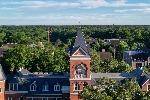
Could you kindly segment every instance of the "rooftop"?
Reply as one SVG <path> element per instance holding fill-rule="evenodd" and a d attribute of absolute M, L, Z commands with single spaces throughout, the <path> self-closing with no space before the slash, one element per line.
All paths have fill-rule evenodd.
<path fill-rule="evenodd" d="M 72 54 L 79 48 L 82 48 L 89 56 L 89 49 L 88 45 L 87 45 L 82 33 L 80 29 L 79 31 L 78 29 L 77 34 L 73 48 L 71 51 L 71 55 Z"/>

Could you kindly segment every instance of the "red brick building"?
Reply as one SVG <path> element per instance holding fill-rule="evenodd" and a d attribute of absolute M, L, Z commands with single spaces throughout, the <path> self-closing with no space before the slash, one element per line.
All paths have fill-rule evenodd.
<path fill-rule="evenodd" d="M 78 30 L 77 35 L 73 48 L 70 53 L 70 100 L 76 100 L 80 99 L 80 95 L 79 95 L 82 90 L 83 90 L 84 86 L 90 84 L 91 80 L 90 64 L 91 58 L 90 59 L 89 49 L 85 41 L 84 40 L 83 36 L 80 30 L 79 32 Z"/>

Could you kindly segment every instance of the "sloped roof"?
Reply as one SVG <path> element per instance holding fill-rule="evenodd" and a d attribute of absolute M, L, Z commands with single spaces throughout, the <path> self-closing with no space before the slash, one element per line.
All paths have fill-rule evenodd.
<path fill-rule="evenodd" d="M 112 58 L 112 53 L 108 52 L 100 52 L 100 58 L 103 60 L 108 59 L 106 60 L 111 60 Z"/>
<path fill-rule="evenodd" d="M 150 79 L 146 76 L 148 75 L 143 75 L 145 76 L 141 76 L 140 79 L 141 80 L 137 80 L 140 86 L 144 85 L 144 83 L 148 80 Z"/>
<path fill-rule="evenodd" d="M 22 69 L 18 71 L 20 72 L 19 73 L 23 75 L 27 75 L 32 73 L 30 72 L 26 69 Z"/>
<path fill-rule="evenodd" d="M 110 78 L 118 81 L 121 80 L 125 79 L 136 78 L 136 80 L 139 84 L 141 86 L 148 80 L 150 79 L 150 73 L 146 74 L 144 73 L 142 68 L 139 68 L 135 69 L 131 72 L 127 73 L 129 72 L 117 73 L 92 73 L 91 75 L 92 79 L 92 83 L 93 85 L 97 82 L 95 81 L 101 78 Z"/>
<path fill-rule="evenodd" d="M 31 74 L 22 75 L 18 74 L 16 75 L 12 74 L 8 76 L 7 81 L 7 83 L 18 83 L 18 91 L 28 91 L 28 94 L 26 95 L 31 96 L 41 94 L 61 94 L 63 92 L 67 92 L 68 94 L 69 88 L 69 77 L 67 73 L 62 73 L 64 74 L 60 73 L 54 74 L 47 73 L 49 74 L 43 74 L 37 73 L 39 74 L 29 73 Z M 34 81 L 36 86 L 37 86 L 37 90 L 35 91 L 30 91 L 30 86 Z M 59 91 L 54 91 L 54 85 L 58 85 L 56 84 L 60 85 L 60 89 L 62 90 Z M 48 86 L 48 90 L 50 91 L 42 91 L 45 84 L 49 85 Z M 6 86 L 6 90 L 9 90 L 8 86 L 7 88 Z M 18 70 L 17 74 L 19 72 Z M 66 87 L 68 88 L 65 88 Z"/>
<path fill-rule="evenodd" d="M 128 73 L 92 73 L 91 77 L 94 78 L 105 78 L 103 77 L 107 78 L 118 79 L 131 78 L 131 75 Z"/>
<path fill-rule="evenodd" d="M 87 45 L 82 33 L 80 29 L 79 31 L 78 29 L 77 34 L 73 48 L 71 51 L 71 56 L 78 48 L 82 48 L 89 56 L 89 50 L 88 45 Z"/>
<path fill-rule="evenodd" d="M 132 56 L 133 61 L 135 59 L 144 60 L 144 61 L 148 59 L 146 58 L 148 58 L 150 54 L 148 53 L 138 53 L 140 54 L 136 54 Z"/>
<path fill-rule="evenodd" d="M 0 81 L 5 80 L 6 80 L 6 78 L 1 64 L 0 65 Z"/>

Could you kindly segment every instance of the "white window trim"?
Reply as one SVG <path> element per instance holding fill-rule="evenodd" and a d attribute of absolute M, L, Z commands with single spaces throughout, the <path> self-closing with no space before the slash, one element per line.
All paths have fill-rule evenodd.
<path fill-rule="evenodd" d="M 8 100 L 13 100 L 13 97 L 10 97 L 9 95 Z"/>
<path fill-rule="evenodd" d="M 42 97 L 42 100 L 48 100 L 48 97 Z"/>
<path fill-rule="evenodd" d="M 32 99 L 33 100 L 38 99 L 42 99 L 43 100 L 44 98 L 48 100 L 49 99 L 53 98 L 54 99 L 55 98 L 57 100 L 58 99 L 62 99 L 62 97 L 27 97 L 27 99 Z"/>
<path fill-rule="evenodd" d="M 75 88 L 76 86 L 76 82 L 74 85 L 74 91 L 83 91 L 80 89 L 76 90 Z M 78 83 L 77 84 L 80 86 Z M 79 87 L 78 86 L 78 88 L 79 88 Z"/>
<path fill-rule="evenodd" d="M 150 84 L 147 84 L 147 92 L 148 90 L 149 92 L 148 87 Z"/>
<path fill-rule="evenodd" d="M 30 91 L 37 91 L 36 90 L 37 87 L 35 83 L 37 81 L 34 81 L 30 86 Z M 33 85 L 35 87 L 34 90 L 32 88 Z"/>
<path fill-rule="evenodd" d="M 14 91 L 15 91 L 15 84 L 17 86 L 16 90 L 18 90 L 18 83 L 9 83 L 9 91 Z M 12 86 L 12 90 L 11 89 L 11 84 Z"/>
<path fill-rule="evenodd" d="M 54 85 L 54 91 L 60 91 L 60 85 Z M 56 89 L 59 87 L 59 90 Z"/>
<path fill-rule="evenodd" d="M 85 52 L 86 51 L 81 48 L 79 48 L 71 55 L 74 56 L 87 56 L 87 53 Z M 79 52 L 79 50 L 84 51 L 82 52 L 86 55 L 81 54 L 83 55 L 75 55 L 78 50 Z"/>

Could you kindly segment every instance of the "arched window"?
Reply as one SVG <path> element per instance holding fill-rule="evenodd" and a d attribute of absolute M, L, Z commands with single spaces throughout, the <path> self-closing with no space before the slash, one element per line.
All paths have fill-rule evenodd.
<path fill-rule="evenodd" d="M 80 64 L 76 66 L 75 73 L 75 77 L 78 78 L 85 78 L 86 76 L 86 66 L 84 64 Z"/>
<path fill-rule="evenodd" d="M 89 83 L 85 82 L 83 83 L 83 87 L 87 86 L 88 84 Z"/>
<path fill-rule="evenodd" d="M 76 82 L 74 85 L 74 90 L 76 91 L 80 90 L 80 85 Z"/>
<path fill-rule="evenodd" d="M 36 91 L 36 86 L 37 88 L 36 84 L 36 81 L 34 81 L 30 86 L 30 91 Z"/>
<path fill-rule="evenodd" d="M 54 85 L 54 91 L 60 91 L 60 85 L 57 83 L 58 84 Z"/>

